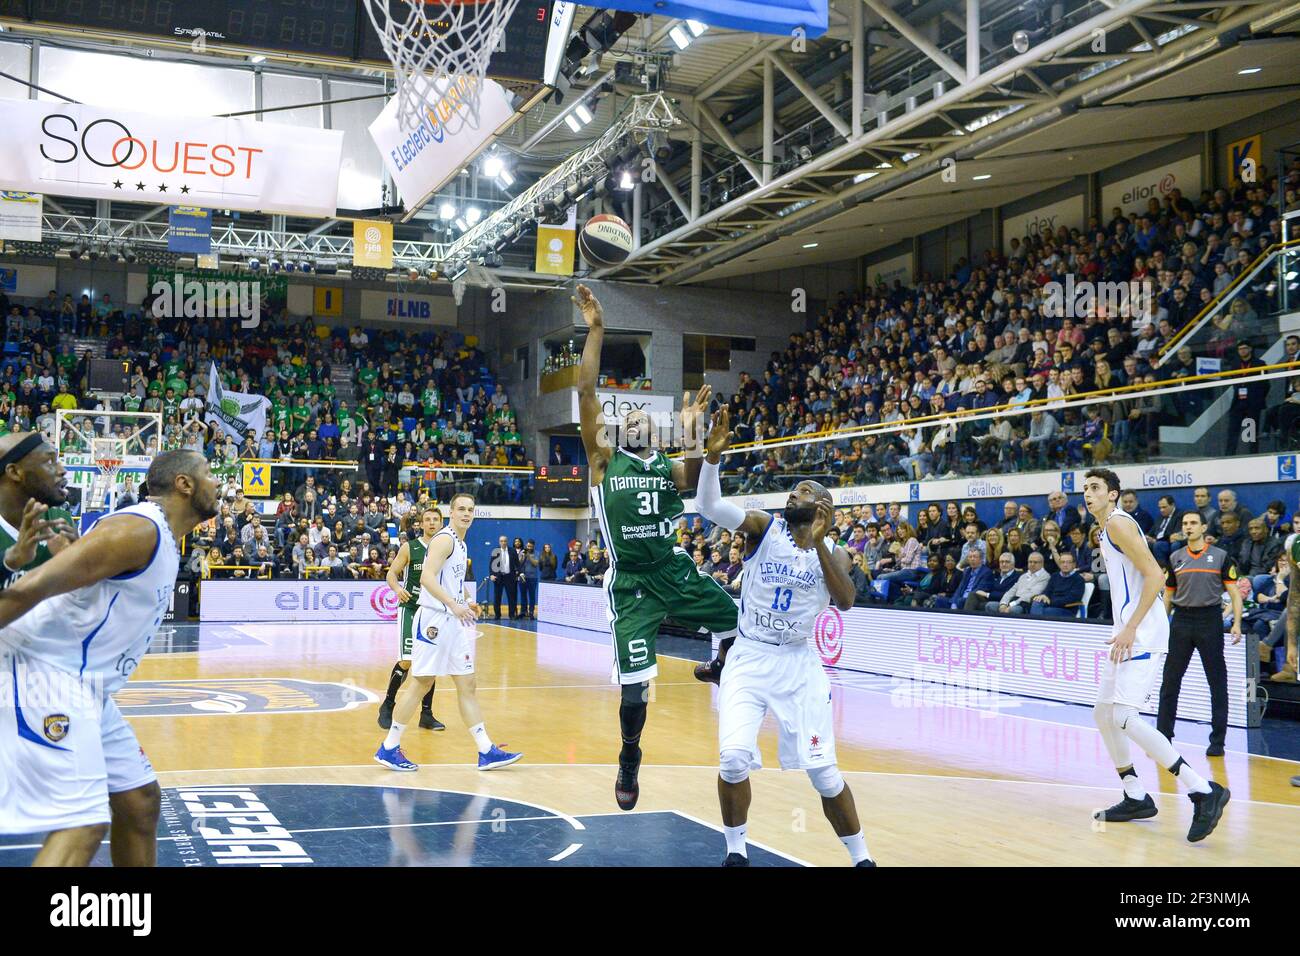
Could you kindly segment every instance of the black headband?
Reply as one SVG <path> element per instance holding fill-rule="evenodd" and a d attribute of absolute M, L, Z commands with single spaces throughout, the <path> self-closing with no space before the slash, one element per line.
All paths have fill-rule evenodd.
<path fill-rule="evenodd" d="M 10 464 L 18 462 L 46 442 L 43 434 L 36 432 L 30 434 L 17 443 L 14 447 L 0 458 L 0 473 Z"/>

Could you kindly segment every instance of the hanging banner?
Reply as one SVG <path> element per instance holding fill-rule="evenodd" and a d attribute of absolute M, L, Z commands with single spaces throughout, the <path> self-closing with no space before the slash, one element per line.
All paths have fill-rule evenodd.
<path fill-rule="evenodd" d="M 571 276 L 574 272 L 576 224 L 576 205 L 569 207 L 566 221 L 561 224 L 544 224 L 539 222 L 537 229 L 535 271 L 539 273 L 562 276 Z"/>
<path fill-rule="evenodd" d="M 393 264 L 392 253 L 393 223 L 385 221 L 354 220 L 354 237 L 353 266 L 391 269 Z"/>
<path fill-rule="evenodd" d="M 1135 212 L 1147 212 L 1150 199 L 1155 199 L 1160 205 L 1173 189 L 1178 189 L 1184 198 L 1193 201 L 1197 200 L 1201 187 L 1201 156 L 1195 155 L 1154 168 L 1102 187 L 1100 212 L 1103 220 L 1109 218 L 1117 207 L 1126 215 Z"/>
<path fill-rule="evenodd" d="M 210 210 L 189 206 L 179 206 L 170 208 L 169 219 L 168 251 L 208 256 L 211 252 L 211 235 L 212 219 Z"/>
<path fill-rule="evenodd" d="M 212 208 L 284 213 L 325 218 L 335 216 L 344 132 L 291 126 L 242 119 L 155 114 L 94 106 L 22 99 L 0 101 L 0 189 L 25 190 L 70 196 L 162 203 L 177 200 Z"/>
<path fill-rule="evenodd" d="M 40 242 L 42 238 L 43 197 L 36 193 L 9 191 L 0 191 L 0 239 Z"/>
<path fill-rule="evenodd" d="M 478 122 L 471 127 L 461 116 L 452 120 L 454 110 L 465 108 L 452 105 L 446 96 L 431 105 L 422 124 L 417 129 L 403 130 L 398 121 L 398 100 L 394 96 L 368 129 L 406 206 L 408 220 L 443 185 L 514 119 L 509 92 L 492 80 L 482 80 L 478 110 Z M 456 89 L 469 89 L 478 81 L 468 76 L 460 76 Z M 444 124 L 451 119 L 454 134 Z"/>
<path fill-rule="evenodd" d="M 1258 171 L 1262 157 L 1262 137 L 1257 134 L 1229 144 L 1226 148 L 1229 174 L 1235 184 L 1255 184 L 1258 180 Z"/>

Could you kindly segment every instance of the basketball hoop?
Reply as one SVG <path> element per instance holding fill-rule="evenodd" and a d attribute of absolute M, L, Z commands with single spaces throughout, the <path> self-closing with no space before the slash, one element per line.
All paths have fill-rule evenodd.
<path fill-rule="evenodd" d="M 99 472 L 92 484 L 88 505 L 89 510 L 97 510 L 107 505 L 109 492 L 115 488 L 119 471 L 124 462 L 125 442 L 118 438 L 97 438 L 92 440 L 92 459 Z"/>
<path fill-rule="evenodd" d="M 478 128 L 479 102 L 490 59 L 505 35 L 506 27 L 520 0 L 365 0 L 364 5 L 395 72 L 399 127 L 406 132 L 429 122 L 455 136 L 463 127 Z"/>

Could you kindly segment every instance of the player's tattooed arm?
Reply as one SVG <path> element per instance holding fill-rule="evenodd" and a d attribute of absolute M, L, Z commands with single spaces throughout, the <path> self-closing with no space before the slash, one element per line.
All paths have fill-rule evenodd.
<path fill-rule="evenodd" d="M 834 510 L 831 505 L 823 503 L 818 506 L 818 512 L 813 524 L 814 546 L 817 552 L 826 584 L 834 605 L 841 611 L 846 611 L 853 607 L 856 599 L 856 589 L 850 576 L 851 559 L 845 549 L 826 542 L 834 523 Z"/>
<path fill-rule="evenodd" d="M 158 544 L 158 530 L 151 520 L 138 515 L 122 514 L 103 518 L 91 532 L 24 576 L 0 594 L 0 627 L 7 626 L 43 600 L 87 586 L 117 575 L 139 570 L 149 563 Z"/>
<path fill-rule="evenodd" d="M 596 393 L 604 331 L 602 307 L 586 284 L 579 284 L 572 300 L 579 309 L 588 327 L 588 335 L 585 343 L 579 368 L 579 398 L 580 428 L 585 451 L 588 459 L 590 485 L 597 485 L 603 480 L 604 472 L 612 451 L 612 446 L 605 428 L 603 415 Z"/>

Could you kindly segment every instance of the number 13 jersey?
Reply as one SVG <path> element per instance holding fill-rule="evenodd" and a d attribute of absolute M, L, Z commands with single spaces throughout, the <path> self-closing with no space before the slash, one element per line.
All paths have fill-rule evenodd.
<path fill-rule="evenodd" d="M 755 551 L 744 563 L 739 621 L 739 636 L 769 644 L 787 644 L 806 640 L 812 636 L 816 619 L 830 603 L 830 597 L 816 550 L 797 548 L 784 516 L 774 515 Z M 835 547 L 829 540 L 828 547 Z"/>
<path fill-rule="evenodd" d="M 672 462 L 659 451 L 644 460 L 620 447 L 611 456 L 600 484 L 593 487 L 593 507 L 605 540 L 611 567 L 635 571 L 655 568 L 667 561 L 673 554 L 676 541 L 675 523 L 684 513 L 684 505 L 671 478 Z"/>

